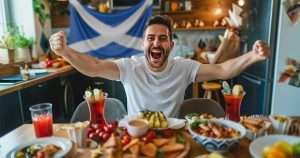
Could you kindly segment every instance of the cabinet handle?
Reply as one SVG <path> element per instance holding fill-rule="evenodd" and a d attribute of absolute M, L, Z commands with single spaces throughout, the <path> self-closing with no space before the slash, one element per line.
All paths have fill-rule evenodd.
<path fill-rule="evenodd" d="M 70 113 L 71 111 L 72 113 L 72 108 L 74 105 L 74 99 L 72 87 L 70 82 L 66 80 L 64 89 L 64 102 L 65 112 L 68 116 Z"/>
<path fill-rule="evenodd" d="M 44 87 L 44 85 L 42 84 L 38 84 L 37 87 L 40 88 Z"/>
<path fill-rule="evenodd" d="M 104 83 L 99 81 L 97 81 L 93 83 L 97 86 L 101 86 L 105 84 Z"/>
<path fill-rule="evenodd" d="M 261 85 L 262 83 L 262 81 L 256 80 L 251 78 L 247 76 L 245 76 L 243 75 L 242 77 L 247 80 L 258 85 Z"/>

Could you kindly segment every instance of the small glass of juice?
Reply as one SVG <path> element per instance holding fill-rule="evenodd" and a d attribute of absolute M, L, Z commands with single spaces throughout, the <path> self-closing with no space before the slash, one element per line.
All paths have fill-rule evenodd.
<path fill-rule="evenodd" d="M 41 104 L 37 104 L 30 107 L 29 109 L 31 113 L 32 121 L 36 137 L 45 137 L 52 136 L 53 134 L 53 125 L 52 108 L 52 104 L 50 103 L 39 103 Z"/>

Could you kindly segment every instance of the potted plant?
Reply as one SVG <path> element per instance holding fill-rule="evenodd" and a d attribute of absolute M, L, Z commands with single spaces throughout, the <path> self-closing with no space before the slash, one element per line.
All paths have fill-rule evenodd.
<path fill-rule="evenodd" d="M 15 37 L 15 41 L 17 57 L 16 56 L 17 61 L 21 61 L 30 62 L 32 60 L 30 50 L 32 47 L 33 43 L 33 39 L 31 38 L 26 37 L 24 34 L 25 33 L 20 33 L 18 32 Z"/>
<path fill-rule="evenodd" d="M 4 34 L 0 39 L 0 63 L 5 64 L 9 64 L 14 63 L 15 49 L 15 33 L 12 29 L 8 29 L 10 30 Z"/>

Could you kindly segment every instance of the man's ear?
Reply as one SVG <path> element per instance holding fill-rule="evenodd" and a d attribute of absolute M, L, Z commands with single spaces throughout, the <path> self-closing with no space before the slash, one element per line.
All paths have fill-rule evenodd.
<path fill-rule="evenodd" d="M 171 46 L 171 50 L 174 46 L 174 41 L 172 39 L 170 44 Z"/>

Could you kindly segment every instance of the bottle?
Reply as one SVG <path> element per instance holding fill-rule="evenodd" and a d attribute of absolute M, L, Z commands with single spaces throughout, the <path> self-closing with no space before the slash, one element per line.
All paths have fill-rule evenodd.
<path fill-rule="evenodd" d="M 170 10 L 170 1 L 165 1 L 164 6 L 164 10 L 165 12 L 169 12 Z"/>
<path fill-rule="evenodd" d="M 180 4 L 179 5 L 180 10 L 185 10 L 185 0 L 181 0 Z"/>
<path fill-rule="evenodd" d="M 191 11 L 192 9 L 192 4 L 191 0 L 185 0 L 185 10 L 187 11 Z"/>

